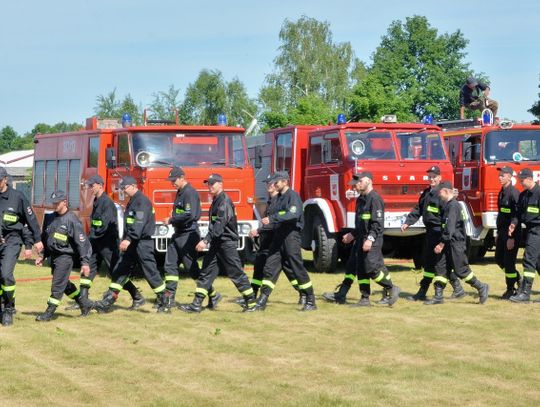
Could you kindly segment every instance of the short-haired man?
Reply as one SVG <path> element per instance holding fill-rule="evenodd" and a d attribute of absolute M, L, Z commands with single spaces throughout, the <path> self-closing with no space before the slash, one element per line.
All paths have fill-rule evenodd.
<path fill-rule="evenodd" d="M 465 119 L 465 109 L 482 111 L 487 108 L 491 110 L 495 118 L 498 110 L 498 103 L 494 100 L 489 98 L 490 89 L 489 85 L 479 82 L 475 77 L 469 77 L 461 89 L 460 94 L 460 118 Z"/>
<path fill-rule="evenodd" d="M 510 223 L 508 234 L 510 238 L 514 237 L 520 223 L 525 224 L 527 231 L 525 245 L 525 251 L 523 257 L 523 279 L 518 293 L 510 298 L 510 301 L 520 303 L 529 303 L 533 283 L 537 272 L 540 273 L 540 187 L 534 179 L 534 175 L 531 169 L 524 168 L 517 174 L 523 189 L 518 198 L 517 211 L 518 217 Z M 539 303 L 539 300 L 534 301 Z"/>

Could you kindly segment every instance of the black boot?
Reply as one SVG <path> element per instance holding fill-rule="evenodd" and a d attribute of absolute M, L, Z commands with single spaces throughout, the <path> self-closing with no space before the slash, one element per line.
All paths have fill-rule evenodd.
<path fill-rule="evenodd" d="M 516 290 L 513 288 L 507 288 L 505 292 L 501 295 L 501 299 L 504 300 L 508 300 L 511 299 L 509 298 L 518 294 Z"/>
<path fill-rule="evenodd" d="M 256 298 L 254 293 L 251 294 L 243 297 L 244 299 L 243 311 L 241 312 L 251 312 L 256 311 L 256 307 L 257 303 Z"/>
<path fill-rule="evenodd" d="M 301 309 L 301 311 L 312 311 L 317 310 L 316 302 L 314 294 L 306 294 L 306 301 L 304 305 Z"/>
<path fill-rule="evenodd" d="M 118 297 L 118 293 L 114 291 L 110 290 L 108 290 L 104 295 L 102 299 L 94 303 L 94 307 L 98 312 L 99 313 L 105 313 L 110 311 L 112 306 L 116 301 Z"/>
<path fill-rule="evenodd" d="M 1 321 L 2 325 L 5 326 L 9 326 L 13 325 L 13 322 L 14 308 L 10 306 L 8 307 L 4 307 L 2 314 Z"/>
<path fill-rule="evenodd" d="M 40 314 L 36 317 L 36 321 L 45 322 L 50 321 L 52 318 L 56 310 L 57 306 L 52 304 L 48 304 L 47 308 L 44 313 Z"/>
<path fill-rule="evenodd" d="M 298 304 L 299 305 L 302 307 L 304 307 L 307 301 L 307 294 L 304 292 L 300 291 L 299 293 L 299 297 Z"/>
<path fill-rule="evenodd" d="M 75 300 L 79 307 L 81 311 L 81 316 L 87 316 L 93 308 L 94 304 L 91 300 L 88 299 L 88 289 L 86 288 L 85 296 L 83 296 L 83 292 L 81 288 L 81 292 L 79 295 Z"/>
<path fill-rule="evenodd" d="M 427 284 L 420 282 L 420 287 L 417 293 L 413 295 L 406 297 L 408 301 L 426 301 L 427 299 L 426 295 L 429 288 L 429 283 Z"/>
<path fill-rule="evenodd" d="M 401 290 L 398 286 L 394 285 L 390 288 L 384 288 L 383 291 L 383 296 L 380 301 L 376 303 L 380 305 L 385 305 L 392 306 L 399 298 L 399 294 Z"/>
<path fill-rule="evenodd" d="M 450 299 L 458 299 L 463 297 L 467 294 L 466 293 L 461 284 L 459 279 L 457 278 L 454 280 L 450 280 L 450 283 L 453 289 L 453 291 L 450 297 Z"/>
<path fill-rule="evenodd" d="M 187 313 L 198 313 L 202 312 L 203 309 L 202 304 L 204 300 L 205 296 L 197 294 L 195 294 L 194 301 L 190 304 L 181 304 L 177 307 L 181 310 Z"/>
<path fill-rule="evenodd" d="M 350 288 L 350 285 L 347 285 L 342 283 L 335 287 L 336 288 L 334 292 L 326 292 L 322 294 L 322 298 L 327 301 L 333 303 L 341 304 L 345 304 L 346 302 L 346 296 Z"/>
<path fill-rule="evenodd" d="M 533 280 L 529 278 L 523 278 L 521 283 L 519 293 L 509 298 L 510 301 L 518 303 L 529 303 L 530 301 L 530 295 L 532 287 Z"/>
<path fill-rule="evenodd" d="M 427 300 L 423 303 L 426 305 L 435 305 L 442 304 L 444 303 L 444 299 L 443 294 L 444 287 L 440 286 L 439 283 L 436 283 L 435 288 L 435 295 L 429 300 Z"/>
<path fill-rule="evenodd" d="M 350 305 L 352 307 L 370 307 L 371 305 L 371 303 L 369 297 L 365 296 L 362 296 L 358 302 Z"/>
<path fill-rule="evenodd" d="M 158 313 L 170 313 L 175 304 L 175 293 L 167 290 L 163 292 L 158 294 L 158 298 L 157 302 L 161 304 L 160 305 L 157 310 Z"/>
<path fill-rule="evenodd" d="M 213 310 L 215 310 L 217 306 L 222 300 L 222 296 L 219 292 L 215 291 L 208 297 L 208 303 L 207 308 Z M 242 297 L 243 301 L 245 302 L 244 298 Z"/>
<path fill-rule="evenodd" d="M 479 296 L 479 304 L 483 304 L 487 301 L 488 297 L 489 289 L 489 285 L 485 283 L 483 283 L 479 280 L 476 279 L 476 280 L 472 285 L 473 288 L 477 289 Z"/>
<path fill-rule="evenodd" d="M 140 290 L 136 287 L 135 288 L 135 289 L 129 291 L 131 296 L 132 296 L 132 303 L 130 307 L 127 309 L 131 310 L 135 310 L 143 306 L 146 302 L 146 301 Z"/>
<path fill-rule="evenodd" d="M 259 296 L 254 307 L 247 309 L 246 308 L 246 312 L 257 311 L 264 311 L 266 308 L 269 297 L 269 294 L 264 292 L 265 291 L 261 291 Z"/>

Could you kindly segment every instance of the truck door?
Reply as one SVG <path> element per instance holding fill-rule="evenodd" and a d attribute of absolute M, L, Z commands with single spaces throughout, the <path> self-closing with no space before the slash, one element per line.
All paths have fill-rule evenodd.
<path fill-rule="evenodd" d="M 100 140 L 99 133 L 88 137 L 86 146 L 82 145 L 85 150 L 85 160 L 83 159 L 82 171 L 80 185 L 81 185 L 80 196 L 80 211 L 81 219 L 85 224 L 85 230 L 89 230 L 89 219 L 92 211 L 93 197 L 91 189 L 86 186 L 85 182 L 92 176 L 98 174 L 99 152 Z"/>
<path fill-rule="evenodd" d="M 461 154 L 455 174 L 455 185 L 459 190 L 460 194 L 471 206 L 473 212 L 478 213 L 480 210 L 481 197 L 479 192 L 480 176 L 481 139 L 481 135 L 470 135 L 464 137 L 461 143 Z"/>

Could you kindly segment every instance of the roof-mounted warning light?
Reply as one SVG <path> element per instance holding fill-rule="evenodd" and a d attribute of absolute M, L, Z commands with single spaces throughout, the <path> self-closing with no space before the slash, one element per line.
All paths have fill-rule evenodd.
<path fill-rule="evenodd" d="M 491 110 L 489 109 L 484 109 L 482 112 L 482 126 L 489 126 L 493 125 L 493 114 Z"/>
<path fill-rule="evenodd" d="M 130 114 L 128 113 L 124 113 L 122 116 L 122 121 L 121 119 L 122 125 L 122 127 L 131 127 L 132 125 L 132 118 Z"/>
<path fill-rule="evenodd" d="M 223 126 L 227 126 L 227 119 L 225 114 L 219 114 L 218 117 L 218 125 Z"/>
<path fill-rule="evenodd" d="M 337 117 L 337 124 L 339 125 L 343 124 L 346 124 L 346 118 L 345 114 L 341 113 L 339 113 Z"/>
<path fill-rule="evenodd" d="M 514 123 L 512 121 L 508 120 L 504 120 L 499 123 L 499 127 L 502 129 L 510 129 L 512 128 Z"/>
<path fill-rule="evenodd" d="M 388 115 L 383 115 L 381 118 L 381 122 L 386 123 L 397 123 L 397 116 L 392 114 Z"/>
<path fill-rule="evenodd" d="M 433 116 L 432 114 L 428 114 L 424 116 L 423 115 L 422 122 L 424 124 L 429 124 L 429 125 L 433 124 Z"/>

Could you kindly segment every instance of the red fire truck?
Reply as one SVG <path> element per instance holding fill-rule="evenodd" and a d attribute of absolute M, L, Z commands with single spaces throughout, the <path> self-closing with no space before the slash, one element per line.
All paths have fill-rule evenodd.
<path fill-rule="evenodd" d="M 474 260 L 485 255 L 486 251 L 494 245 L 496 234 L 497 202 L 500 185 L 498 181 L 498 167 L 509 166 L 514 169 L 514 176 L 521 169 L 527 167 L 533 170 L 536 181 L 540 180 L 540 126 L 536 125 L 514 124 L 508 120 L 494 126 L 487 120 L 485 125 L 479 124 L 479 120 L 458 120 L 436 123 L 444 129 L 443 133 L 454 169 L 455 185 L 459 192 L 458 198 L 466 218 L 466 228 L 469 239 L 469 259 Z M 519 190 L 521 187 L 515 176 L 513 182 Z"/>
<path fill-rule="evenodd" d="M 219 173 L 224 177 L 224 189 L 234 202 L 237 212 L 240 237 L 239 251 L 245 248 L 248 234 L 253 226 L 254 175 L 248 159 L 245 142 L 244 129 L 225 125 L 207 126 L 187 126 L 172 122 L 144 120 L 144 126 L 121 125 L 117 120 L 99 120 L 94 117 L 86 120 L 86 128 L 79 131 L 56 134 L 40 134 L 35 137 L 35 146 L 32 200 L 38 218 L 42 221 L 44 213 L 54 210 L 50 200 L 51 192 L 56 189 L 65 190 L 68 195 L 70 208 L 76 212 L 88 232 L 93 198 L 91 192 L 83 186 L 85 182 L 91 175 L 100 174 L 106 182 L 106 192 L 118 205 L 119 225 L 123 225 L 123 208 L 129 199 L 118 186 L 122 176 L 133 175 L 139 182 L 139 188 L 153 203 L 156 217 L 155 246 L 158 253 L 164 253 L 173 229 L 162 221 L 170 215 L 176 192 L 167 179 L 171 166 L 177 165 L 183 168 L 189 181 L 199 192 L 202 204 L 201 232 L 204 236 L 208 223 L 208 211 L 211 200 L 206 185 L 202 182 L 212 173 Z"/>
<path fill-rule="evenodd" d="M 269 171 L 289 171 L 292 188 L 299 192 L 304 202 L 305 225 L 302 244 L 304 249 L 313 250 L 314 266 L 319 271 L 330 271 L 335 269 L 338 257 L 347 258 L 347 248 L 341 245 L 341 236 L 354 226 L 356 193 L 347 185 L 355 172 L 370 171 L 374 174 L 374 187 L 382 196 L 385 201 L 385 252 L 408 250 L 408 255 L 417 254 L 417 261 L 421 255 L 423 224 L 419 222 L 402 234 L 400 228 L 405 217 L 418 201 L 419 195 L 427 185 L 427 168 L 437 164 L 441 169 L 444 179 L 453 180 L 453 172 L 439 128 L 433 125 L 398 123 L 343 123 L 329 126 L 294 126 L 272 130 L 263 136 L 247 138 L 250 154 L 256 170 L 256 179 L 263 180 Z M 257 202 L 265 202 L 265 191 L 263 183 L 257 182 Z"/>

